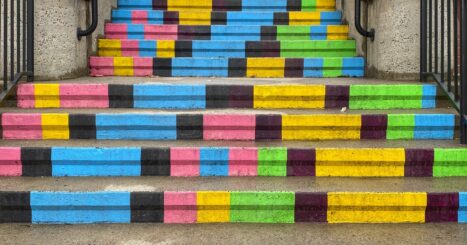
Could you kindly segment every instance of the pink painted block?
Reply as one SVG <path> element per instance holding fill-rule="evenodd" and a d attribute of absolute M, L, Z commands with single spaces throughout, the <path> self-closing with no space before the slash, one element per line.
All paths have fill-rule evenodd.
<path fill-rule="evenodd" d="M 196 223 L 197 219 L 197 196 L 195 192 L 164 192 L 164 223 Z"/>
<path fill-rule="evenodd" d="M 255 115 L 204 115 L 204 140 L 255 140 L 255 129 L 256 119 Z"/>
<path fill-rule="evenodd" d="M 0 176 L 21 176 L 22 174 L 21 152 L 21 148 L 17 147 L 9 147 L 5 148 L 0 148 Z"/>
<path fill-rule="evenodd" d="M 135 57 L 139 56 L 139 42 L 136 40 L 121 40 L 121 50 L 122 56 L 131 57 Z"/>
<path fill-rule="evenodd" d="M 258 176 L 258 152 L 257 148 L 231 148 L 229 151 L 229 176 Z"/>
<path fill-rule="evenodd" d="M 42 139 L 41 114 L 4 113 L 2 116 L 3 136 L 4 139 Z"/>
<path fill-rule="evenodd" d="M 145 25 L 144 27 L 145 39 L 150 40 L 178 40 L 178 26 L 176 25 Z"/>
<path fill-rule="evenodd" d="M 17 95 L 17 106 L 21 108 L 35 108 L 35 94 L 34 85 L 32 84 L 22 84 L 18 86 Z"/>
<path fill-rule="evenodd" d="M 96 57 L 92 56 L 94 57 L 90 57 L 90 75 L 93 76 L 113 76 L 114 74 L 114 61 L 113 57 Z"/>
<path fill-rule="evenodd" d="M 60 106 L 63 108 L 109 108 L 109 103 L 108 84 L 60 84 Z"/>
<path fill-rule="evenodd" d="M 142 10 L 133 10 L 132 13 L 132 23 L 135 24 L 147 24 L 148 22 L 148 11 Z"/>
<path fill-rule="evenodd" d="M 196 148 L 171 148 L 170 152 L 171 162 L 171 176 L 181 177 L 200 176 L 200 150 Z"/>
<path fill-rule="evenodd" d="M 134 75 L 137 76 L 152 76 L 153 74 L 153 60 L 152 58 L 142 57 L 136 57 L 133 59 Z"/>
<path fill-rule="evenodd" d="M 106 23 L 104 28 L 105 36 L 108 39 L 128 39 L 128 26 L 125 24 L 120 24 Z"/>

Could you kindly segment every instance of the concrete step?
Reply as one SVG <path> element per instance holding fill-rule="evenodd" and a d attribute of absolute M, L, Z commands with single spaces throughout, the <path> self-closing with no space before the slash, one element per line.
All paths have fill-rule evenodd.
<path fill-rule="evenodd" d="M 210 40 L 214 41 L 227 40 L 259 41 L 262 40 L 348 40 L 349 27 L 346 25 L 315 25 L 303 26 L 247 25 L 181 25 L 147 24 L 131 24 L 105 23 L 105 38 L 110 39 L 150 40 Z"/>
<path fill-rule="evenodd" d="M 171 77 L 247 77 L 270 78 L 299 77 L 340 77 L 344 76 L 353 77 L 362 77 L 364 74 L 364 59 L 359 57 L 339 58 L 285 58 L 162 58 L 110 57 L 90 57 L 90 76 L 136 76 L 141 77 L 148 76 Z"/>
<path fill-rule="evenodd" d="M 165 1 L 139 0 L 118 0 L 117 4 L 120 9 L 152 9 L 176 11 L 183 11 L 192 10 L 207 11 L 218 10 L 223 11 L 227 10 L 232 11 L 291 11 L 289 10 L 300 11 L 331 10 L 335 9 L 335 0 L 321 0 L 317 1 L 301 0 L 296 1 L 280 0 L 271 1 L 255 0 L 232 0 L 228 1 L 218 0 L 195 0 L 187 1 L 183 0 Z"/>

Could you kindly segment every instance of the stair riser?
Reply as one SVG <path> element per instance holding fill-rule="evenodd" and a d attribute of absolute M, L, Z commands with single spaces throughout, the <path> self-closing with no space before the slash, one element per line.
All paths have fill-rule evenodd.
<path fill-rule="evenodd" d="M 364 62 L 363 58 L 307 58 L 303 59 L 279 58 L 191 58 L 158 58 L 108 57 L 90 57 L 91 76 L 149 76 L 172 77 L 246 77 L 269 78 L 298 77 L 339 77 L 343 76 L 352 77 L 362 77 L 364 74 Z"/>
<path fill-rule="evenodd" d="M 344 108 L 355 109 L 409 109 L 434 108 L 436 104 L 436 85 L 293 85 L 171 85 L 149 84 L 122 85 L 106 84 L 21 84 L 17 91 L 18 107 L 23 108 L 142 108 L 165 109 L 207 109 L 224 108 L 265 109 L 338 109 Z"/>
<path fill-rule="evenodd" d="M 241 176 L 256 177 L 316 176 L 321 177 L 467 177 L 467 160 L 467 149 L 388 149 L 312 148 L 212 148 L 208 147 L 198 148 L 181 148 L 177 147 L 157 148 L 84 148 L 64 147 L 38 148 L 2 147 L 0 151 L 0 176 L 48 177 L 85 176 L 89 177 L 124 176 L 210 177 L 214 176 L 227 177 L 237 177 Z"/>
<path fill-rule="evenodd" d="M 386 139 L 453 139 L 455 126 L 455 116 L 447 114 L 439 115 L 408 114 L 370 115 L 226 115 L 206 114 L 208 115 L 182 114 L 90 114 L 86 115 L 76 114 L 25 114 L 3 113 L 2 120 L 3 139 L 32 139 L 36 140 L 59 139 L 140 140 L 242 140 L 246 141 L 263 140 L 333 140 Z"/>
<path fill-rule="evenodd" d="M 231 192 L 223 191 L 213 192 L 209 191 L 199 192 L 82 192 L 78 193 L 68 192 L 6 192 L 0 193 L 1 201 L 0 206 L 3 210 L 0 223 L 71 224 L 96 223 L 303 223 L 431 223 L 446 222 L 463 223 L 467 222 L 467 193 L 436 193 L 416 192 L 394 193 L 364 193 L 340 192 L 317 193 L 295 192 Z"/>
<path fill-rule="evenodd" d="M 296 26 L 309 25 L 340 25 L 342 22 L 342 16 L 341 12 L 203 12 L 187 12 L 165 11 L 125 10 L 112 10 L 112 23 L 140 24 L 153 24 L 160 25 L 164 24 L 177 25 L 238 25 L 242 26 L 255 25 L 286 25 Z"/>

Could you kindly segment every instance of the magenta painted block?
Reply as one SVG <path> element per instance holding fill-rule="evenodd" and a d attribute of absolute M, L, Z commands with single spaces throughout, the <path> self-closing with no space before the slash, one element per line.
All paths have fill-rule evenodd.
<path fill-rule="evenodd" d="M 108 23 L 104 25 L 105 37 L 108 39 L 128 39 L 128 26 L 125 24 L 118 24 Z"/>
<path fill-rule="evenodd" d="M 144 27 L 145 39 L 148 40 L 178 40 L 178 26 L 176 25 L 145 25 Z"/>
<path fill-rule="evenodd" d="M 287 176 L 316 176 L 316 153 L 315 149 L 288 149 L 287 172 Z"/>
<path fill-rule="evenodd" d="M 22 174 L 21 152 L 21 148 L 17 147 L 9 147 L 5 148 L 0 148 L 0 176 L 21 176 Z"/>
<path fill-rule="evenodd" d="M 142 10 L 133 10 L 132 13 L 132 23 L 135 24 L 147 24 L 148 22 L 148 11 Z"/>
<path fill-rule="evenodd" d="M 197 219 L 197 196 L 195 192 L 164 192 L 164 223 L 196 223 Z"/>
<path fill-rule="evenodd" d="M 459 193 L 428 193 L 427 196 L 426 221 L 428 223 L 458 222 L 459 197 Z"/>
<path fill-rule="evenodd" d="M 256 117 L 253 115 L 205 115 L 203 119 L 204 131 L 204 140 L 254 140 L 255 138 Z"/>
<path fill-rule="evenodd" d="M 60 84 L 60 106 L 63 108 L 109 108 L 109 103 L 108 84 Z"/>
<path fill-rule="evenodd" d="M 179 177 L 183 177 L 200 176 L 200 150 L 196 148 L 170 148 L 171 168 L 171 176 Z"/>
<path fill-rule="evenodd" d="M 35 93 L 34 84 L 22 84 L 18 86 L 17 93 L 17 106 L 20 108 L 35 108 Z"/>
<path fill-rule="evenodd" d="M 114 74 L 114 58 L 112 57 L 90 57 L 90 76 L 113 76 Z"/>
<path fill-rule="evenodd" d="M 327 208 L 328 204 L 327 193 L 295 193 L 295 222 L 299 223 L 300 222 L 327 222 Z"/>
<path fill-rule="evenodd" d="M 404 170 L 405 174 L 405 177 L 433 177 L 434 153 L 434 149 L 405 149 L 405 166 Z"/>
<path fill-rule="evenodd" d="M 229 148 L 229 176 L 258 176 L 258 152 L 257 148 Z"/>
<path fill-rule="evenodd" d="M 135 57 L 139 56 L 139 44 L 138 40 L 121 40 L 121 52 L 122 56 L 127 57 Z"/>
<path fill-rule="evenodd" d="M 153 60 L 152 58 L 148 58 L 135 57 L 133 60 L 134 75 L 137 76 L 145 77 L 154 75 L 153 74 Z"/>
<path fill-rule="evenodd" d="M 3 113 L 2 116 L 3 138 L 6 139 L 42 139 L 41 114 L 25 114 L 17 113 L 13 114 L 9 113 Z"/>

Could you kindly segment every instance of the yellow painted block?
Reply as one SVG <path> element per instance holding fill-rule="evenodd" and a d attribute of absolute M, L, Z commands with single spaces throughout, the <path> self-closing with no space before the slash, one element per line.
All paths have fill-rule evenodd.
<path fill-rule="evenodd" d="M 203 12 L 199 11 L 201 12 L 179 12 L 179 19 L 180 25 L 211 25 L 211 12 Z"/>
<path fill-rule="evenodd" d="M 319 25 L 321 21 L 320 20 L 320 12 L 289 12 L 289 25 Z"/>
<path fill-rule="evenodd" d="M 133 63 L 133 58 L 131 57 L 114 57 L 114 75 L 117 76 L 133 76 L 134 72 Z"/>
<path fill-rule="evenodd" d="M 325 94 L 326 92 L 325 85 L 254 85 L 254 108 L 307 108 L 322 109 L 325 105 Z"/>
<path fill-rule="evenodd" d="M 280 78 L 284 77 L 285 63 L 285 58 L 247 58 L 247 77 L 273 78 Z"/>
<path fill-rule="evenodd" d="M 213 223 L 230 222 L 230 192 L 202 192 L 197 192 L 197 219 L 198 223 Z"/>
<path fill-rule="evenodd" d="M 363 177 L 404 177 L 405 153 L 405 149 L 380 149 L 374 148 L 372 149 L 316 149 L 316 176 L 340 176 Z"/>
<path fill-rule="evenodd" d="M 43 139 L 65 139 L 65 140 L 69 139 L 69 115 L 67 114 L 42 114 L 41 121 L 42 119 L 42 129 Z"/>
<path fill-rule="evenodd" d="M 120 40 L 104 39 L 99 39 L 98 42 L 98 54 L 99 56 L 108 57 L 121 57 L 122 55 L 122 51 L 121 53 L 122 47 L 121 42 Z"/>
<path fill-rule="evenodd" d="M 36 84 L 34 85 L 35 107 L 38 108 L 60 108 L 60 85 L 58 84 Z"/>
<path fill-rule="evenodd" d="M 284 115 L 282 118 L 283 123 L 282 130 L 282 134 L 283 140 L 321 140 L 344 139 L 360 139 L 361 117 L 360 115 Z"/>
<path fill-rule="evenodd" d="M 162 58 L 171 58 L 175 57 L 175 41 L 171 40 L 161 40 L 157 41 L 157 57 Z"/>
<path fill-rule="evenodd" d="M 327 40 L 346 40 L 348 39 L 349 27 L 345 25 L 338 25 L 332 26 L 334 25 L 331 25 L 327 26 Z"/>
<path fill-rule="evenodd" d="M 328 193 L 328 208 L 327 215 L 329 223 L 425 223 L 425 211 L 427 204 L 427 193 Z"/>
<path fill-rule="evenodd" d="M 211 11 L 212 9 L 212 0 L 168 0 L 167 2 L 168 10 L 171 11 L 188 11 L 186 10 L 195 11 Z"/>
<path fill-rule="evenodd" d="M 317 10 L 323 11 L 324 10 L 334 10 L 335 8 L 336 1 L 334 0 L 316 0 L 317 6 L 318 6 Z"/>

